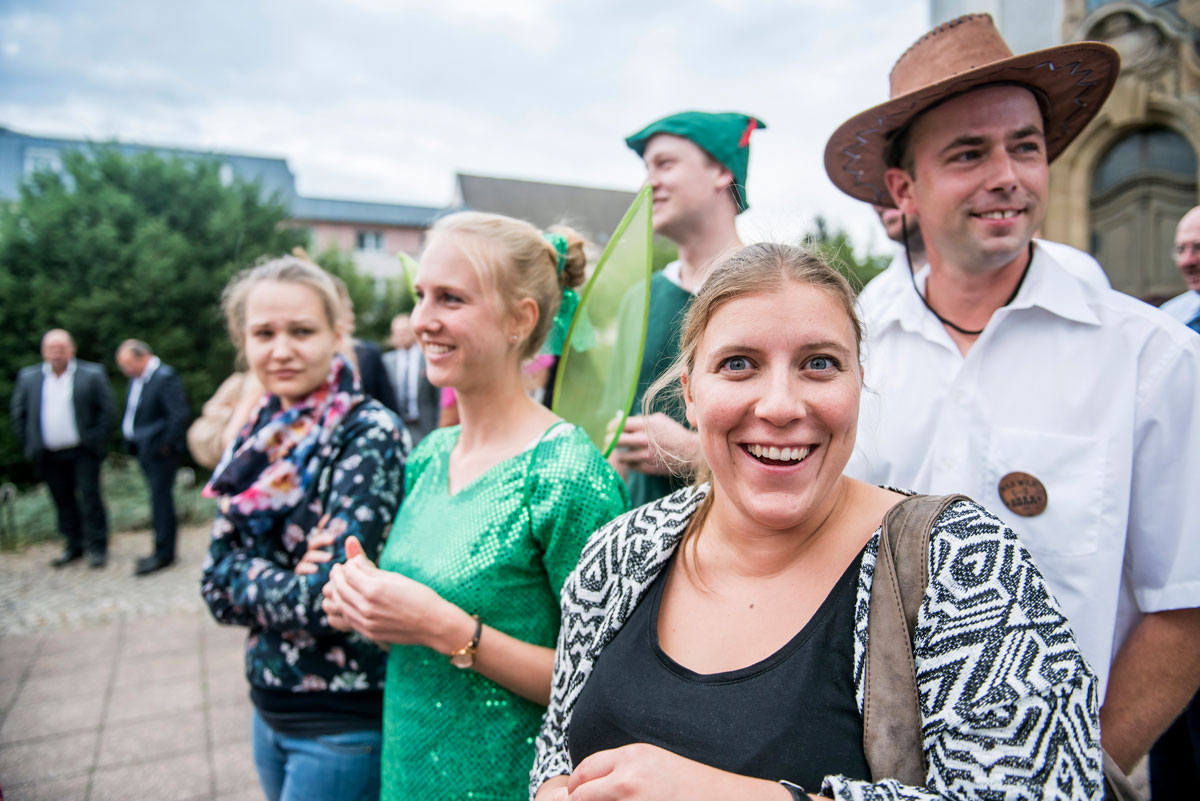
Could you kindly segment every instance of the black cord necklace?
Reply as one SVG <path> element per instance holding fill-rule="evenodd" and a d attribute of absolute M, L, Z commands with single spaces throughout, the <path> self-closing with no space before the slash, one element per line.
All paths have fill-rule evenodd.
<path fill-rule="evenodd" d="M 944 317 L 935 310 L 920 291 L 916 284 L 915 277 L 916 268 L 912 261 L 908 243 L 907 220 L 905 214 L 902 218 L 902 231 L 905 253 L 910 269 L 910 279 L 917 294 L 927 309 L 944 325 L 966 336 L 978 336 L 982 334 L 984 329 L 970 330 L 963 328 Z M 1029 243 L 1027 263 L 1015 288 L 1009 297 L 1002 306 L 1007 306 L 1015 299 L 1021 288 L 1029 270 L 1033 257 L 1034 244 L 1031 238 Z"/>

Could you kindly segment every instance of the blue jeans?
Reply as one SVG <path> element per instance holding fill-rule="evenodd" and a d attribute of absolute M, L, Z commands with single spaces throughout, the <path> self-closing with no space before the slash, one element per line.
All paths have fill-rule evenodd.
<path fill-rule="evenodd" d="M 272 729 L 255 710 L 252 723 L 254 758 L 261 786 L 268 801 L 377 801 L 380 794 L 380 764 L 381 732 L 377 730 L 359 731 L 310 738 L 282 735 Z"/>

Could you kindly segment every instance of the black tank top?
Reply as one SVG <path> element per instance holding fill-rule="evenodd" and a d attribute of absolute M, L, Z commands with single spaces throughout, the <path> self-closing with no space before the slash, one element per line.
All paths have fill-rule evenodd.
<path fill-rule="evenodd" d="M 574 766 L 594 752 L 640 742 L 657 745 L 684 757 L 737 774 L 775 781 L 785 778 L 817 793 L 825 775 L 838 774 L 865 780 L 871 778 L 862 746 L 862 721 L 855 698 L 853 641 L 856 586 L 862 558 L 861 551 L 805 626 L 780 650 L 758 663 L 737 670 L 713 674 L 698 674 L 676 663 L 660 648 L 657 632 L 658 615 L 665 579 L 674 562 L 658 576 L 633 614 L 600 655 L 576 703 L 568 729 L 567 743 Z"/>

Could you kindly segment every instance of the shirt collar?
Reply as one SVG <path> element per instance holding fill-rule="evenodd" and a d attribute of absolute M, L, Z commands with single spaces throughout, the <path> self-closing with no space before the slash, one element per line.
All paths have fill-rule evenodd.
<path fill-rule="evenodd" d="M 71 358 L 62 376 L 56 376 L 51 365 L 47 362 L 43 361 L 42 365 L 42 369 L 44 376 L 59 378 L 66 377 L 73 377 L 76 370 L 76 359 Z"/>
<path fill-rule="evenodd" d="M 1038 307 L 1062 318 L 1087 324 L 1099 324 L 1099 319 L 1088 303 L 1084 285 L 1056 261 L 1044 248 L 1035 246 L 1033 260 L 1018 295 L 1005 309 L 1011 310 Z M 913 288 L 913 281 L 880 311 L 875 322 L 879 331 L 894 324 L 905 330 L 921 333 L 928 337 L 944 333 L 943 327 L 925 306 L 917 291 L 923 292 L 930 268 L 928 263 L 916 272 L 914 279 L 917 289 Z M 897 266 L 908 269 L 907 257 L 902 253 L 897 256 Z"/>
<path fill-rule="evenodd" d="M 151 355 L 141 375 L 136 380 L 144 384 L 146 382 L 150 379 L 161 363 L 160 359 L 156 356 Z"/>

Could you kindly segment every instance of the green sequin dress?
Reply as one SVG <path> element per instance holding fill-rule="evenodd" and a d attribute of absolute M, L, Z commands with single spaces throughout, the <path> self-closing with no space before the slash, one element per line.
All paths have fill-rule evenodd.
<path fill-rule="evenodd" d="M 459 437 L 459 426 L 433 431 L 410 456 L 406 468 L 406 496 L 381 557 L 380 566 L 418 580 L 494 628 L 523 641 L 554 648 L 560 623 L 559 592 L 591 533 L 629 508 L 626 487 L 579 427 L 559 422 L 526 450 L 498 464 L 451 496 L 448 489 L 449 456 Z M 452 667 L 446 656 L 421 646 L 391 646 L 387 668 L 384 707 L 381 798 L 386 801 L 437 799 L 526 799 L 528 776 L 544 707 L 524 699 L 471 670 Z"/>

